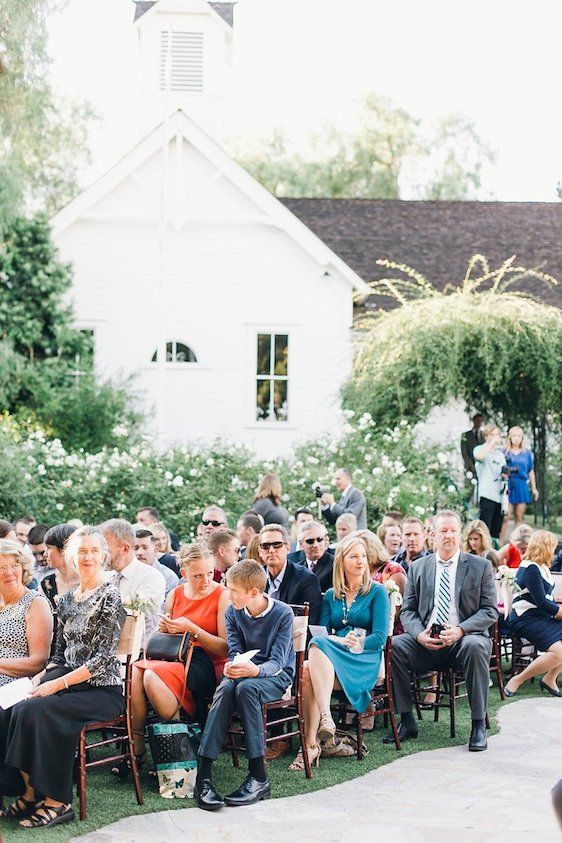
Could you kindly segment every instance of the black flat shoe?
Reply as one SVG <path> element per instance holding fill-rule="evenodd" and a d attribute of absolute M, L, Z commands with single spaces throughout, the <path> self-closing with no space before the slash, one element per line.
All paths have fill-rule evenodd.
<path fill-rule="evenodd" d="M 249 805 L 254 804 L 261 800 L 269 799 L 271 796 L 269 781 L 260 782 L 249 774 L 237 790 L 225 797 L 224 801 L 226 805 L 232 807 Z"/>
<path fill-rule="evenodd" d="M 29 817 L 19 822 L 18 825 L 22 828 L 30 830 L 40 828 L 45 828 L 70 822 L 75 820 L 75 815 L 70 804 L 63 804 L 57 807 L 49 806 L 41 803 Z"/>
<path fill-rule="evenodd" d="M 418 738 L 418 730 L 408 727 L 404 723 L 400 723 L 398 727 L 398 736 L 401 743 L 408 740 L 412 740 Z M 383 739 L 383 744 L 393 744 L 395 743 L 393 731 L 388 733 Z"/>
<path fill-rule="evenodd" d="M 225 806 L 225 802 L 218 792 L 214 788 L 211 779 L 203 779 L 199 786 L 196 782 L 194 790 L 194 797 L 199 808 L 209 811 L 216 811 Z"/>
<path fill-rule="evenodd" d="M 554 697 L 562 697 L 562 691 L 553 689 L 552 687 L 548 685 L 542 680 L 540 680 L 540 686 L 541 690 L 546 691 L 550 695 Z"/>
<path fill-rule="evenodd" d="M 487 749 L 487 739 L 486 730 L 484 725 L 477 726 L 473 726 L 471 732 L 468 749 L 473 752 L 483 751 Z"/>
<path fill-rule="evenodd" d="M 40 804 L 42 800 L 27 800 L 22 796 L 20 796 L 6 808 L 0 811 L 0 819 L 20 819 L 27 818 L 36 808 Z"/>

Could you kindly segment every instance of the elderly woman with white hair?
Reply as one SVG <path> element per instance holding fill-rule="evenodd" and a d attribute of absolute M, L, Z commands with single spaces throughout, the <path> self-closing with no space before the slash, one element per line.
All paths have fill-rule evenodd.
<path fill-rule="evenodd" d="M 7 767 L 19 770 L 24 784 L 24 793 L 0 814 L 2 818 L 19 819 L 21 828 L 44 828 L 74 820 L 74 813 L 71 806 L 74 759 L 81 728 L 94 720 L 111 720 L 122 712 L 124 704 L 120 666 L 116 653 L 125 614 L 115 582 L 104 577 L 104 564 L 109 558 L 108 546 L 99 528 L 84 526 L 71 534 L 66 546 L 67 559 L 77 568 L 79 585 L 62 596 L 58 604 L 58 626 L 55 653 L 46 669 L 34 678 L 35 689 L 29 698 L 11 707 L 4 762 Z"/>

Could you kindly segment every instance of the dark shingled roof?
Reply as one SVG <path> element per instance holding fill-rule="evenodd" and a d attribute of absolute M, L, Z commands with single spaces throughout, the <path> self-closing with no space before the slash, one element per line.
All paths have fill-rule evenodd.
<path fill-rule="evenodd" d="M 228 2 L 210 2 L 209 4 L 226 22 L 229 26 L 233 27 L 233 15 L 234 3 Z M 158 0 L 136 0 L 134 22 L 138 19 L 153 7 Z"/>
<path fill-rule="evenodd" d="M 560 285 L 553 287 L 539 281 L 530 280 L 514 285 L 513 289 L 532 293 L 547 303 L 562 307 L 562 203 L 519 202 L 427 201 L 282 198 L 282 202 L 361 277 L 368 282 L 388 275 L 388 271 L 376 265 L 376 259 L 385 258 L 414 267 L 439 288 L 450 282 L 461 282 L 471 256 L 480 252 L 489 259 L 491 269 L 496 268 L 507 258 L 516 253 L 518 264 L 530 268 L 539 268 L 558 279 Z"/>

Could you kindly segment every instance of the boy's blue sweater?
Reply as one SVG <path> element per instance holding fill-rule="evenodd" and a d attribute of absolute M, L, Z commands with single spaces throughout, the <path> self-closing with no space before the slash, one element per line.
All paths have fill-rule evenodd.
<path fill-rule="evenodd" d="M 258 617 L 252 617 L 245 609 L 237 610 L 230 604 L 225 615 L 228 649 L 228 657 L 231 661 L 236 654 L 255 649 L 260 651 L 251 659 L 259 668 L 259 677 L 275 676 L 283 670 L 293 679 L 295 664 L 295 656 L 292 637 L 293 623 L 293 610 L 286 604 L 268 597 L 268 610 Z"/>

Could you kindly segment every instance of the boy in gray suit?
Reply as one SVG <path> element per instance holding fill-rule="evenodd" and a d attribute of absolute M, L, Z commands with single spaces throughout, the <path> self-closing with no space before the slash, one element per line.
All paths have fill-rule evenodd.
<path fill-rule="evenodd" d="M 401 740 L 416 738 L 418 733 L 413 711 L 413 702 L 410 687 L 410 672 L 438 671 L 451 667 L 461 670 L 465 676 L 472 717 L 472 727 L 469 745 L 469 751 L 481 751 L 487 748 L 485 721 L 489 684 L 489 668 L 492 644 L 488 631 L 498 617 L 496 591 L 491 563 L 485 559 L 460 551 L 461 524 L 458 514 L 444 509 L 434 517 L 435 553 L 414 561 L 411 565 L 400 618 L 406 633 L 392 638 L 392 676 L 396 708 L 401 715 L 399 734 Z M 393 742 L 393 736 L 386 736 L 385 742 Z"/>

